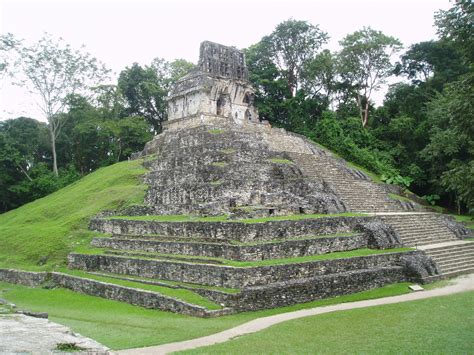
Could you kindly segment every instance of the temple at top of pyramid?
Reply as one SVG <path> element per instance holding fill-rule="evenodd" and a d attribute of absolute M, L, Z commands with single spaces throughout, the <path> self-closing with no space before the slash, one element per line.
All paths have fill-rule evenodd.
<path fill-rule="evenodd" d="M 197 68 L 176 82 L 168 97 L 168 121 L 165 125 L 165 129 L 180 128 L 183 120 L 194 120 L 207 121 L 219 117 L 227 118 L 238 124 L 249 123 L 260 123 L 258 112 L 254 105 L 254 99 L 255 91 L 248 80 L 248 73 L 243 52 L 233 47 L 226 46 L 209 41 L 201 42 L 199 62 Z"/>

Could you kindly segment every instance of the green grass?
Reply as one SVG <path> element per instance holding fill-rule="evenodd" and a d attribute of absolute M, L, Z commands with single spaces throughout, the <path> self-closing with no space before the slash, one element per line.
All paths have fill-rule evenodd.
<path fill-rule="evenodd" d="M 155 310 L 149 310 L 120 302 L 80 294 L 61 288 L 49 290 L 38 288 L 32 288 L 0 282 L 0 297 L 16 304 L 19 308 L 39 312 L 48 312 L 52 321 L 71 327 L 73 331 L 94 339 L 113 349 L 119 349 L 149 346 L 190 339 L 215 333 L 257 318 L 292 311 L 340 303 L 391 296 L 408 293 L 408 283 L 393 284 L 380 288 L 349 295 L 322 300 L 275 309 L 243 313 L 216 318 L 205 319 Z"/>
<path fill-rule="evenodd" d="M 245 219 L 239 220 L 235 220 L 235 222 L 250 223 L 261 223 L 271 221 L 295 220 L 313 219 L 322 218 L 347 217 L 352 217 L 367 216 L 367 214 L 361 213 L 337 213 L 333 214 L 301 214 L 281 216 L 274 216 L 259 218 Z"/>
<path fill-rule="evenodd" d="M 276 259 L 268 259 L 256 261 L 237 261 L 213 257 L 206 257 L 182 255 L 177 257 L 173 254 L 166 254 L 150 252 L 140 252 L 135 255 L 131 251 L 130 255 L 117 255 L 118 257 L 129 258 L 136 258 L 152 260 L 167 261 L 179 263 L 209 263 L 213 261 L 217 262 L 216 266 L 251 267 L 268 266 L 300 263 L 347 258 L 375 255 L 388 253 L 403 252 L 414 250 L 414 248 L 398 248 L 382 250 L 363 248 L 349 251 L 335 252 L 324 254 L 296 257 Z M 106 250 L 95 248 L 85 249 L 80 251 L 83 254 L 104 254 Z"/>
<path fill-rule="evenodd" d="M 411 199 L 404 196 L 399 195 L 391 193 L 388 194 L 388 195 L 390 199 L 396 200 L 408 202 L 414 202 Z"/>
<path fill-rule="evenodd" d="M 258 261 L 237 261 L 221 259 L 224 265 L 239 267 L 250 267 L 267 266 L 289 264 L 309 262 L 338 259 L 374 255 L 395 252 L 403 252 L 413 250 L 413 248 L 401 248 L 380 250 L 370 249 L 364 249 L 366 248 L 349 251 L 335 252 L 326 254 L 297 257 L 278 259 L 269 259 Z"/>
<path fill-rule="evenodd" d="M 210 310 L 221 309 L 222 307 L 195 293 L 189 290 L 183 289 L 172 288 L 164 286 L 152 285 L 143 283 L 96 275 L 76 270 L 62 270 L 66 273 L 71 275 L 114 284 L 121 286 L 128 287 L 157 292 L 165 296 L 171 297 L 189 303 L 204 307 Z"/>
<path fill-rule="evenodd" d="M 139 177 L 145 173 L 141 160 L 122 162 L 108 167 L 102 168 L 74 183 L 54 193 L 18 208 L 0 215 L 0 267 L 15 268 L 34 270 L 42 269 L 49 270 L 64 266 L 67 254 L 79 246 L 87 245 L 96 233 L 87 230 L 88 220 L 94 215 L 103 210 L 120 208 L 130 204 L 143 202 L 146 186 L 140 183 Z"/>
<path fill-rule="evenodd" d="M 209 132 L 207 133 L 214 134 L 221 134 L 225 131 L 222 129 L 211 129 L 207 131 Z"/>
<path fill-rule="evenodd" d="M 232 154 L 236 152 L 236 150 L 234 149 L 223 149 L 219 151 L 225 154 Z"/>
<path fill-rule="evenodd" d="M 291 160 L 279 158 L 273 158 L 271 159 L 268 160 L 274 163 L 281 164 L 293 164 L 293 162 Z"/>
<path fill-rule="evenodd" d="M 308 317 L 285 322 L 256 333 L 240 337 L 221 344 L 196 349 L 179 353 L 184 354 L 298 354 L 348 354 L 419 354 L 423 353 L 446 354 L 472 354 L 474 347 L 472 332 L 474 328 L 474 292 L 465 293 L 395 304 L 337 312 Z"/>
<path fill-rule="evenodd" d="M 224 167 L 228 165 L 228 163 L 226 162 L 215 162 L 211 163 L 211 166 L 222 167 Z"/>
<path fill-rule="evenodd" d="M 213 216 L 201 217 L 197 216 L 183 215 L 150 215 L 146 216 L 112 216 L 107 219 L 116 219 L 135 220 L 146 221 L 169 222 L 220 222 L 228 220 L 228 215 Z"/>
<path fill-rule="evenodd" d="M 229 219 L 229 215 L 211 216 L 204 217 L 185 215 L 158 215 L 136 216 L 112 216 L 107 219 L 117 219 L 136 220 L 147 221 L 170 222 L 231 222 L 236 223 L 236 222 L 253 224 L 251 223 L 261 223 L 271 221 L 297 220 L 323 218 L 346 217 L 352 217 L 367 216 L 367 214 L 361 213 L 339 213 L 335 214 L 303 214 L 280 216 L 274 216 L 258 218 L 244 219 L 237 220 Z"/>
<path fill-rule="evenodd" d="M 468 215 L 458 215 L 453 214 L 449 215 L 455 218 L 457 222 L 463 223 L 468 229 L 474 230 L 474 216 Z"/>
<path fill-rule="evenodd" d="M 152 278 L 141 277 L 121 274 L 108 273 L 104 272 L 100 272 L 112 279 L 119 278 L 127 278 L 135 281 L 139 283 L 143 281 L 147 282 L 151 282 L 163 284 L 164 288 L 168 285 L 170 287 L 176 286 L 177 287 L 186 287 L 196 289 L 203 289 L 223 292 L 227 293 L 236 294 L 241 291 L 238 289 L 222 287 L 214 286 L 209 286 L 205 285 L 174 281 L 167 280 L 163 280 Z M 66 269 L 61 272 L 70 273 L 70 269 Z M 86 275 L 87 273 L 82 272 Z"/>
<path fill-rule="evenodd" d="M 281 239 L 274 239 L 266 241 L 248 242 L 231 241 L 229 244 L 237 246 L 254 246 L 272 244 L 277 244 L 288 241 L 297 241 L 310 240 L 327 238 L 348 237 L 353 237 L 357 235 L 353 233 L 339 233 L 337 234 L 331 234 L 311 236 L 301 237 L 296 237 Z"/>

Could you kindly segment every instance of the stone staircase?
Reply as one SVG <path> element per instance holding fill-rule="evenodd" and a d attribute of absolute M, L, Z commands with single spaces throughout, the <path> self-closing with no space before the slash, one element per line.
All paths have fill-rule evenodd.
<path fill-rule="evenodd" d="M 406 214 L 383 215 L 379 216 L 379 218 L 393 226 L 399 234 L 402 240 L 405 245 L 415 247 L 433 244 L 457 241 L 460 239 L 451 231 L 450 231 L 440 218 L 440 215 L 435 213 L 404 213 Z"/>
<path fill-rule="evenodd" d="M 461 274 L 471 273 L 474 272 L 474 242 L 470 241 L 464 242 L 457 242 L 441 244 L 433 244 L 423 249 L 427 255 L 433 258 L 440 269 L 441 273 L 444 277 L 452 277 Z"/>
<path fill-rule="evenodd" d="M 389 198 L 386 190 L 383 185 L 377 184 L 371 181 L 366 175 L 359 171 L 348 167 L 339 162 L 333 157 L 322 151 L 317 154 L 309 154 L 287 153 L 290 157 L 298 166 L 306 177 L 315 180 L 325 182 L 344 203 L 349 211 L 362 212 L 385 212 L 411 210 L 415 210 L 415 204 L 411 202 L 400 201 Z"/>
<path fill-rule="evenodd" d="M 379 215 L 379 218 L 386 223 L 390 224 L 398 233 L 405 245 L 415 247 L 423 251 L 435 261 L 440 270 L 442 277 L 451 277 L 460 274 L 470 273 L 474 271 L 474 242 L 461 240 L 453 231 L 449 229 L 446 223 L 445 217 L 436 213 L 400 213 L 396 214 Z"/>

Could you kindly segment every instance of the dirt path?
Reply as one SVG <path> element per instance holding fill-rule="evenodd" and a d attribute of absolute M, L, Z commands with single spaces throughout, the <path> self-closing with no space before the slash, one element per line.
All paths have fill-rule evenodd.
<path fill-rule="evenodd" d="M 353 309 L 405 302 L 452 294 L 474 290 L 474 273 L 454 279 L 452 284 L 442 287 L 427 291 L 423 291 L 402 295 L 371 300 L 353 302 L 296 311 L 256 319 L 227 330 L 207 336 L 191 340 L 143 348 L 131 349 L 116 352 L 117 354 L 126 355 L 167 354 L 173 352 L 211 345 L 224 342 L 236 337 L 259 331 L 279 323 L 294 319 L 326 313 Z"/>

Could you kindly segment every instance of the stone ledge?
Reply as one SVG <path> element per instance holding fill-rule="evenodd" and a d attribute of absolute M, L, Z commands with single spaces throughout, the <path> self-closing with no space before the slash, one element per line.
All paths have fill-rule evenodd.
<path fill-rule="evenodd" d="M 233 310 L 226 308 L 219 310 L 208 310 L 203 307 L 187 303 L 178 299 L 162 295 L 160 293 L 146 290 L 142 290 L 74 276 L 62 273 L 54 272 L 31 272 L 9 269 L 0 269 L 0 280 L 6 282 L 34 287 L 41 286 L 44 282 L 49 281 L 53 286 L 66 288 L 79 293 L 120 301 L 139 306 L 152 309 L 157 309 L 200 317 L 215 317 L 233 313 Z"/>
<path fill-rule="evenodd" d="M 291 220 L 269 221 L 260 223 L 224 222 L 169 222 L 95 218 L 90 221 L 89 228 L 96 231 L 107 233 L 129 235 L 142 235 L 151 234 L 184 239 L 198 239 L 219 242 L 226 241 L 251 242 L 293 238 L 342 233 L 351 233 L 357 225 L 371 220 L 376 217 L 350 217 L 341 216 L 335 217 L 310 218 L 299 220 Z"/>
<path fill-rule="evenodd" d="M 220 258 L 231 260 L 244 261 L 257 261 L 262 260 L 315 255 L 341 251 L 346 251 L 368 247 L 367 237 L 363 235 L 352 235 L 354 236 L 326 237 L 298 240 L 293 240 L 253 245 L 237 245 L 206 243 L 182 242 L 164 241 L 136 239 L 104 238 L 94 238 L 91 243 L 92 247 L 107 248 L 122 250 L 153 252 L 157 253 Z"/>
<path fill-rule="evenodd" d="M 80 269 L 86 271 L 100 271 L 112 273 L 198 284 L 204 285 L 242 289 L 250 287 L 298 279 L 302 279 L 325 275 L 364 269 L 376 268 L 397 265 L 403 265 L 402 256 L 424 253 L 417 251 L 410 251 L 406 252 L 397 252 L 347 258 L 267 266 L 245 267 L 238 267 L 204 264 L 197 264 L 182 262 L 165 261 L 114 256 L 100 255 L 69 254 L 69 268 Z"/>

